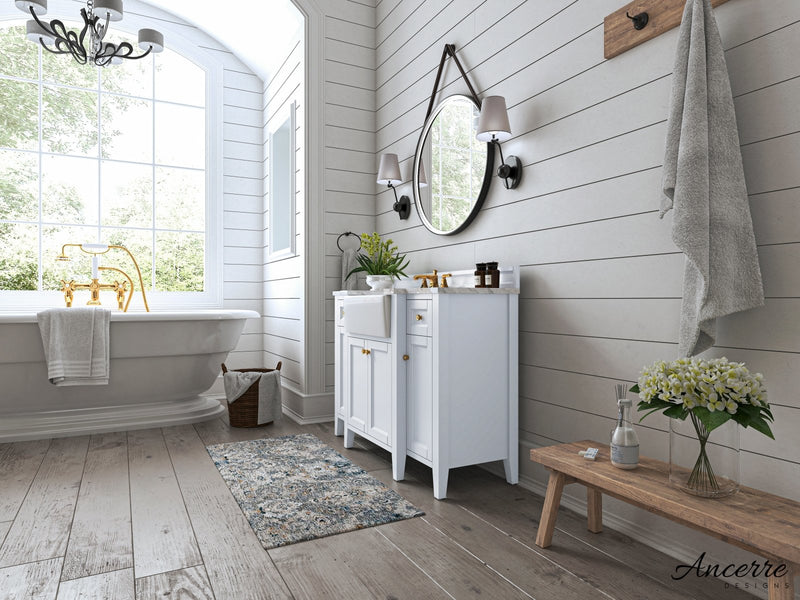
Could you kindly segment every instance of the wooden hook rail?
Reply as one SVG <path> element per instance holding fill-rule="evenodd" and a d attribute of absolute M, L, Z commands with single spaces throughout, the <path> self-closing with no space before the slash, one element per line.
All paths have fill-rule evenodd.
<path fill-rule="evenodd" d="M 604 18 L 604 55 L 606 59 L 612 58 L 634 47 L 678 26 L 681 22 L 686 0 L 635 0 Z M 711 0 L 712 7 L 717 7 L 729 0 Z M 644 26 L 637 29 L 637 17 L 639 23 L 645 22 Z M 646 12 L 647 18 L 638 18 Z"/>

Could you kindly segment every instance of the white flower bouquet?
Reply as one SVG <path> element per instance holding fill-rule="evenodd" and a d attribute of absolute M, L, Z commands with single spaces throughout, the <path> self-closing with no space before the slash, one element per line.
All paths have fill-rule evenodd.
<path fill-rule="evenodd" d="M 642 419 L 659 410 L 668 417 L 681 420 L 691 419 L 700 443 L 700 453 L 688 481 L 689 487 L 705 487 L 718 490 L 716 478 L 706 452 L 706 445 L 710 432 L 731 420 L 743 427 L 750 427 L 774 439 L 769 423 L 774 421 L 767 399 L 762 373 L 750 373 L 743 363 L 729 362 L 727 358 L 707 359 L 693 357 L 678 359 L 670 362 L 658 361 L 648 367 L 643 368 L 637 383 L 630 391 L 639 394 L 638 411 L 647 411 Z"/>

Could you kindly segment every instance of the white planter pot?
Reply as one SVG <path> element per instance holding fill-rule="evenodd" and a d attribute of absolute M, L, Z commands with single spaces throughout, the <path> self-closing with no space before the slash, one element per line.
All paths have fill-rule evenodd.
<path fill-rule="evenodd" d="M 390 289 L 393 285 L 393 276 L 389 275 L 367 275 L 366 280 L 367 284 L 370 286 L 371 290 L 375 290 Z"/>

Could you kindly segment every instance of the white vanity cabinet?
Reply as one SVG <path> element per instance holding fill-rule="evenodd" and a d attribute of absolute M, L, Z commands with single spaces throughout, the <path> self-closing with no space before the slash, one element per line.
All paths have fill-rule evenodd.
<path fill-rule="evenodd" d="M 354 434 L 363 436 L 392 452 L 394 479 L 402 480 L 406 455 L 432 468 L 435 498 L 445 498 L 449 470 L 456 467 L 502 460 L 508 483 L 518 483 L 518 289 L 433 288 L 396 290 L 391 293 L 391 334 L 386 339 L 349 334 L 341 312 L 347 313 L 347 297 L 369 292 L 336 292 L 336 434 L 344 432 L 346 448 L 352 446 Z"/>
<path fill-rule="evenodd" d="M 390 398 L 392 394 L 391 386 L 392 378 L 391 368 L 392 351 L 391 344 L 387 341 L 382 341 L 346 336 L 347 367 L 343 389 L 347 391 L 345 397 L 346 408 L 345 413 L 350 430 L 369 437 L 369 438 L 390 448 L 392 419 Z"/>

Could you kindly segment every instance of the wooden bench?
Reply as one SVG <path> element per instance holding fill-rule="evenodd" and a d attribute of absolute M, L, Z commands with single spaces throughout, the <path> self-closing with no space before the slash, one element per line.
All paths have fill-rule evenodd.
<path fill-rule="evenodd" d="M 668 464 L 641 456 L 639 468 L 632 470 L 622 470 L 611 465 L 608 446 L 590 440 L 530 450 L 531 460 L 544 466 L 551 471 L 536 540 L 538 547 L 545 548 L 551 544 L 563 487 L 571 483 L 580 483 L 587 487 L 588 530 L 597 533 L 602 532 L 602 493 L 705 533 L 768 559 L 776 567 L 782 564 L 787 566 L 768 577 L 770 600 L 794 600 L 794 578 L 800 564 L 800 503 L 743 486 L 737 494 L 721 499 L 699 498 L 685 493 L 670 485 L 668 479 Z M 589 447 L 600 449 L 595 461 L 585 459 L 577 453 Z M 720 571 L 727 565 L 720 565 Z"/>

